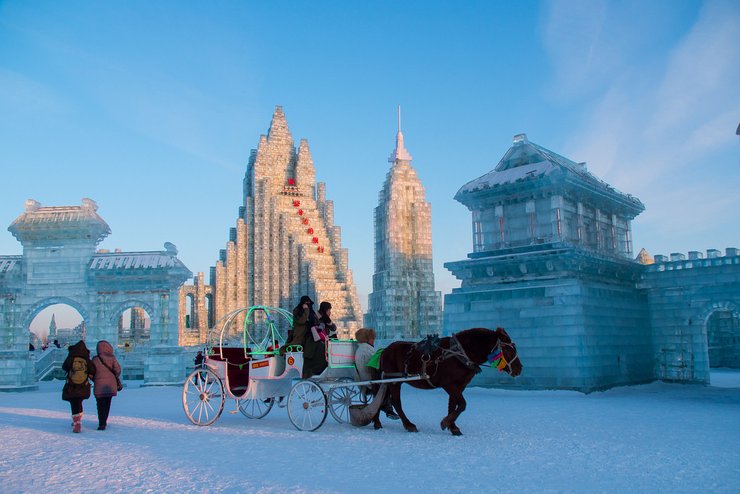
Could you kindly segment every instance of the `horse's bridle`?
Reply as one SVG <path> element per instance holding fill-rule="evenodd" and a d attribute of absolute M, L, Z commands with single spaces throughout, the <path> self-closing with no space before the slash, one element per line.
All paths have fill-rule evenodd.
<path fill-rule="evenodd" d="M 508 359 L 504 358 L 506 365 L 498 369 L 503 372 L 505 368 L 510 376 L 513 371 L 511 364 L 519 358 L 518 353 L 514 344 L 508 342 L 504 342 L 499 338 L 495 347 L 491 350 L 491 355 L 495 354 L 498 349 L 503 356 L 503 351 L 502 346 L 506 346 L 512 349 L 514 353 L 514 357 L 510 362 Z"/>
<path fill-rule="evenodd" d="M 498 353 L 500 353 L 499 357 L 503 357 L 503 360 L 506 365 L 501 367 L 497 366 L 495 367 L 501 372 L 503 372 L 505 368 L 507 372 L 510 376 L 513 371 L 511 367 L 515 360 L 519 358 L 519 352 L 516 351 L 516 345 L 513 343 L 508 343 L 505 341 L 501 341 L 501 338 L 499 338 L 488 357 L 488 361 L 491 362 L 492 356 L 494 356 Z M 509 361 L 504 355 L 503 346 L 506 346 L 510 348 L 514 351 L 514 358 Z M 486 367 L 494 367 L 492 364 Z M 492 363 L 498 362 L 498 360 Z"/>

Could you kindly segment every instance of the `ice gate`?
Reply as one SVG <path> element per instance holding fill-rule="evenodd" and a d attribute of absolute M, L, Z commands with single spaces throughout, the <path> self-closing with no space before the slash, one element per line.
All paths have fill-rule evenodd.
<path fill-rule="evenodd" d="M 35 200 L 26 200 L 25 211 L 7 229 L 23 244 L 23 256 L 0 256 L 0 389 L 22 390 L 36 388 L 35 362 L 28 350 L 28 329 L 35 316 L 45 308 L 54 304 L 65 304 L 77 310 L 84 320 L 86 331 L 84 338 L 91 349 L 102 338 L 116 345 L 119 337 L 118 321 L 124 311 L 131 308 L 141 308 L 147 312 L 151 322 L 149 343 L 144 362 L 144 381 L 149 384 L 180 383 L 184 377 L 185 367 L 181 349 L 178 345 L 178 289 L 192 274 L 177 257 L 177 248 L 168 242 L 164 251 L 126 252 L 96 252 L 96 247 L 111 231 L 108 225 L 97 213 L 97 203 L 83 198 L 81 206 L 44 207 Z"/>

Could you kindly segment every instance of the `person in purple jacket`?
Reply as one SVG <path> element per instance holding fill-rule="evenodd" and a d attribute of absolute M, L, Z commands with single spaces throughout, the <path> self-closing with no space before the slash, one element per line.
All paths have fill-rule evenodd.
<path fill-rule="evenodd" d="M 112 397 L 116 396 L 119 388 L 121 369 L 120 365 L 115 356 L 111 344 L 105 340 L 102 340 L 97 343 L 97 354 L 93 360 L 96 372 L 93 378 L 94 388 L 94 394 L 97 402 L 98 420 L 99 423 L 98 430 L 105 430 L 107 425 L 107 420 L 109 415 Z"/>

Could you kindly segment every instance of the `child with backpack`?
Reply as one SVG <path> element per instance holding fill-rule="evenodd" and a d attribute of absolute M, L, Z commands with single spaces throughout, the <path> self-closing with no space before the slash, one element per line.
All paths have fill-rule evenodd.
<path fill-rule="evenodd" d="M 71 408 L 73 432 L 77 433 L 81 432 L 81 427 L 83 412 L 82 401 L 90 397 L 91 389 L 89 378 L 95 375 L 95 368 L 90 359 L 90 353 L 86 346 L 84 341 L 80 340 L 77 344 L 71 345 L 68 349 L 68 355 L 61 368 L 68 374 L 63 388 L 62 399 L 70 403 Z"/>

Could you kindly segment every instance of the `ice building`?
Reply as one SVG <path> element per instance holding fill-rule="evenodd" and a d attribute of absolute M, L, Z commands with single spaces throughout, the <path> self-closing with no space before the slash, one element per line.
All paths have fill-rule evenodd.
<path fill-rule="evenodd" d="M 455 197 L 472 212 L 473 250 L 466 259 L 444 264 L 461 282 L 461 286 L 445 296 L 444 329 L 447 334 L 473 326 L 505 327 L 516 341 L 526 369 L 517 380 L 489 372 L 477 377 L 477 383 L 535 388 L 562 388 L 586 391 L 648 381 L 658 378 L 691 382 L 709 382 L 709 342 L 711 338 L 729 343 L 728 333 L 738 336 L 738 307 L 740 303 L 740 257 L 735 249 L 728 249 L 724 258 L 682 260 L 679 254 L 669 262 L 660 255 L 653 265 L 634 261 L 630 222 L 645 208 L 637 198 L 618 191 L 589 172 L 585 164 L 575 162 L 529 141 L 524 133 L 514 137 L 513 144 L 491 172 L 462 186 Z M 740 348 L 736 343 L 722 355 L 727 362 L 737 360 Z"/>
<path fill-rule="evenodd" d="M 118 325 L 122 313 L 131 308 L 141 308 L 151 319 L 150 342 L 143 365 L 145 382 L 152 384 L 181 382 L 185 375 L 185 367 L 178 343 L 177 316 L 177 298 L 179 287 L 192 274 L 178 258 L 175 246 L 167 242 L 164 251 L 96 253 L 96 245 L 112 232 L 97 212 L 97 203 L 83 198 L 81 206 L 46 207 L 33 200 L 26 201 L 25 210 L 7 229 L 23 244 L 23 254 L 19 256 L 0 256 L 0 389 L 32 389 L 36 387 L 36 366 L 28 351 L 28 329 L 36 315 L 50 305 L 65 304 L 75 309 L 84 320 L 76 329 L 92 349 L 98 340 L 105 339 L 116 345 L 119 336 Z M 61 332 L 54 326 L 56 337 Z"/>
<path fill-rule="evenodd" d="M 399 110 L 399 120 L 395 148 L 389 159 L 391 166 L 379 195 L 378 206 L 374 210 L 375 244 L 373 290 L 368 299 L 368 310 L 364 319 L 365 326 L 375 328 L 379 339 L 392 339 L 415 338 L 429 334 L 439 334 L 441 330 L 441 293 L 434 290 L 434 280 L 432 258 L 431 204 L 425 200 L 425 191 L 411 163 L 412 157 L 404 145 L 404 137 L 401 131 Z"/>
<path fill-rule="evenodd" d="M 181 293 L 180 310 L 181 343 L 192 344 L 204 341 L 208 330 L 226 314 L 236 309 L 256 305 L 276 306 L 291 310 L 303 295 L 309 295 L 315 302 L 315 310 L 323 300 L 332 302 L 332 316 L 342 336 L 350 337 L 359 326 L 361 311 L 348 261 L 348 250 L 341 247 L 341 229 L 334 224 L 333 201 L 327 200 L 325 183 L 315 181 L 315 169 L 307 140 L 302 139 L 296 148 L 282 109 L 277 105 L 267 135 L 261 136 L 256 150 L 252 150 L 243 183 L 244 192 L 236 224 L 229 232 L 229 240 L 211 271 L 209 285 L 204 285 L 204 277 L 199 274 L 192 285 L 184 287 Z"/>

